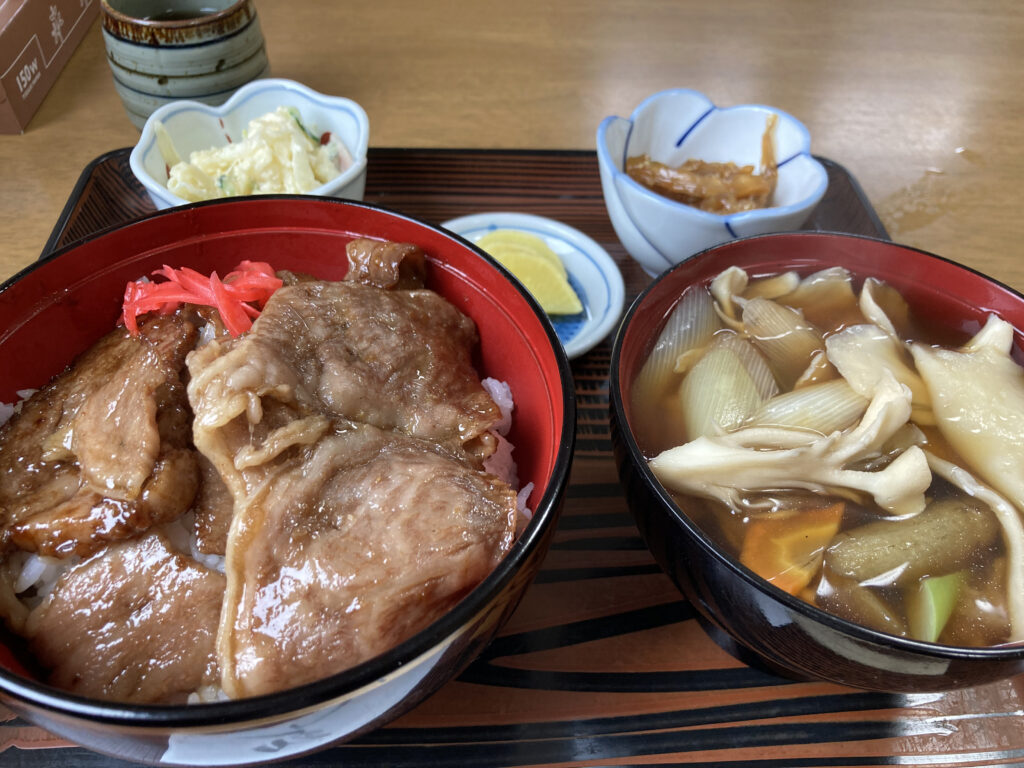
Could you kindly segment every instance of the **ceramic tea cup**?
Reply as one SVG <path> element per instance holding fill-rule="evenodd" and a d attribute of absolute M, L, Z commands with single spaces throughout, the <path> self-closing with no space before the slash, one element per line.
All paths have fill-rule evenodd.
<path fill-rule="evenodd" d="M 150 113 L 164 104 L 180 99 L 188 99 L 216 106 L 226 101 L 237 88 L 252 80 L 269 74 L 269 64 L 255 4 L 250 0 L 101 0 L 102 32 L 115 87 L 132 122 L 141 129 Z"/>

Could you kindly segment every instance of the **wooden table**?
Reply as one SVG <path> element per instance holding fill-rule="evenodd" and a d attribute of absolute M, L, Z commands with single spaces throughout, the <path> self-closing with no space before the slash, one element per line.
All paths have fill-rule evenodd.
<path fill-rule="evenodd" d="M 341 3 L 260 0 L 258 6 L 274 74 L 360 101 L 370 116 L 372 146 L 562 149 L 592 149 L 597 125 L 606 114 L 627 115 L 644 96 L 666 87 L 695 87 L 722 105 L 760 101 L 789 111 L 809 126 L 815 152 L 843 163 L 860 181 L 894 238 L 966 263 L 1021 289 L 1024 285 L 1024 263 L 1016 257 L 1024 229 L 1019 190 L 1024 173 L 1024 89 L 1020 88 L 1024 46 L 1024 7 L 1014 0 L 939 0 L 824 3 L 807 0 L 700 2 L 681 0 L 472 1 L 416 4 L 403 0 L 351 0 Z M 138 131 L 128 122 L 112 85 L 97 21 L 22 136 L 0 136 L 0 280 L 36 259 L 81 169 L 100 153 L 135 143 Z"/>
<path fill-rule="evenodd" d="M 370 114 L 373 155 L 367 198 L 438 222 L 460 205 L 519 209 L 561 218 L 600 241 L 621 265 L 631 295 L 647 280 L 621 250 L 600 207 L 592 158 L 596 125 L 607 114 L 627 114 L 641 98 L 664 87 L 695 86 L 720 103 L 765 102 L 787 110 L 808 124 L 816 153 L 840 162 L 859 181 L 891 237 L 972 265 L 1024 290 L 1024 266 L 1014 258 L 1022 219 L 1012 207 L 1024 166 L 1020 129 L 1024 96 L 1017 85 L 1024 14 L 1013 2 L 960 4 L 952 2 L 827 4 L 790 0 L 768 3 L 605 2 L 413 4 L 394 0 L 329 4 L 260 0 L 259 7 L 274 73 L 359 100 Z M 348 746 L 292 762 L 297 765 L 700 765 L 767 766 L 884 765 L 976 766 L 1024 764 L 1024 678 L 942 695 L 900 696 L 862 692 L 822 683 L 791 683 L 737 663 L 703 634 L 690 608 L 652 562 L 627 514 L 609 454 L 607 419 L 607 342 L 573 365 L 581 417 L 571 487 L 556 543 L 536 584 L 499 639 L 465 674 L 401 720 Z M 148 202 L 124 180 L 124 153 L 105 154 L 133 143 L 138 135 L 123 113 L 106 68 L 98 26 L 94 27 L 23 136 L 0 137 L 0 280 L 37 258 L 86 166 L 99 189 L 58 228 L 59 245 L 90 230 L 90 225 L 145 214 Z M 15 719 L 0 723 L 0 766 L 114 765 Z M 493 172 L 495 190 L 469 199 L 432 198 L 430 180 L 454 167 L 478 185 L 481 173 Z M 526 150 L 521 153 L 451 153 L 454 165 L 436 153 L 405 153 L 388 147 Z M 847 222 L 869 232 L 874 220 L 861 216 Z M 817 224 L 833 223 L 831 206 Z M 564 173 L 564 188 L 550 183 Z"/>

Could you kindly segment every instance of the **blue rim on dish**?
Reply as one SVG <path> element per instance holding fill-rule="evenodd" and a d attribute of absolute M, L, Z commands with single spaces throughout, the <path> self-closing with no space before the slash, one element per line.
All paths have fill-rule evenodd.
<path fill-rule="evenodd" d="M 583 355 L 608 336 L 619 322 L 624 306 L 625 290 L 621 272 L 607 251 L 584 233 L 560 222 L 538 215 L 511 212 L 486 212 L 460 217 L 444 222 L 441 226 L 474 243 L 486 234 L 499 229 L 511 229 L 526 232 L 539 237 L 560 257 L 568 272 L 569 282 L 584 306 L 583 312 L 573 316 L 548 316 L 570 359 Z"/>
<path fill-rule="evenodd" d="M 786 111 L 761 103 L 738 104 L 726 107 L 717 106 L 707 95 L 690 88 L 671 88 L 649 95 L 627 117 L 607 116 L 598 125 L 596 147 L 609 211 L 616 209 L 621 215 L 612 215 L 617 231 L 626 228 L 635 244 L 634 250 L 643 250 L 644 257 L 631 253 L 651 276 L 674 265 L 678 259 L 666 251 L 664 243 L 658 244 L 633 221 L 635 204 L 620 196 L 627 189 L 636 200 L 652 201 L 662 214 L 671 216 L 683 208 L 702 227 L 720 231 L 722 241 L 766 233 L 755 224 L 767 216 L 774 218 L 796 215 L 806 207 L 812 208 L 823 198 L 828 186 L 828 171 L 812 153 L 810 132 L 802 122 Z M 692 99 L 693 111 L 675 126 L 673 145 L 677 149 L 685 144 L 699 127 L 719 115 L 752 111 L 762 114 L 775 114 L 795 132 L 798 138 L 798 149 L 787 153 L 777 161 L 780 170 L 799 161 L 815 170 L 816 182 L 813 189 L 797 200 L 764 208 L 721 214 L 700 210 L 652 191 L 628 175 L 625 169 L 628 155 L 638 153 L 630 149 L 637 123 L 659 100 L 676 100 L 682 98 Z M 622 124 L 628 125 L 621 151 L 613 151 L 609 146 L 609 133 Z"/>

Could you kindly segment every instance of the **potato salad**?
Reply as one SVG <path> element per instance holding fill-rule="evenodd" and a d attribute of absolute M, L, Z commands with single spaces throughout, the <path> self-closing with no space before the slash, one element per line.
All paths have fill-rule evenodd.
<path fill-rule="evenodd" d="M 353 163 L 351 155 L 340 139 L 328 132 L 317 136 L 304 125 L 297 109 L 279 106 L 275 111 L 250 120 L 241 140 L 223 146 L 192 152 L 187 161 L 175 159 L 170 165 L 167 187 L 171 192 L 188 201 L 197 201 L 251 194 L 300 194 L 307 193 L 336 177 Z M 167 134 L 158 130 L 158 137 L 164 150 L 169 143 Z"/>

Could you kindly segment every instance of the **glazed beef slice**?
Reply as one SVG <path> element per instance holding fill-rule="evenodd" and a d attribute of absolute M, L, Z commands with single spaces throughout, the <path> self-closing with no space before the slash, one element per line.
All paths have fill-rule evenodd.
<path fill-rule="evenodd" d="M 364 425 L 352 425 L 326 435 L 287 462 L 279 463 L 271 479 L 237 512 L 228 546 L 228 590 L 220 645 L 224 689 L 232 696 L 257 695 L 308 682 L 342 670 L 389 649 L 442 615 L 490 573 L 512 544 L 517 496 L 503 481 L 476 470 L 431 443 Z"/>
<path fill-rule="evenodd" d="M 66 571 L 48 598 L 29 615 L 26 631 L 32 650 L 43 667 L 50 670 L 49 681 L 56 686 L 80 695 L 114 701 L 142 703 L 183 703 L 191 691 L 220 681 L 216 660 L 216 638 L 225 586 L 224 576 L 174 551 L 160 534 L 152 533 L 140 538 L 108 546 L 102 552 Z"/>

